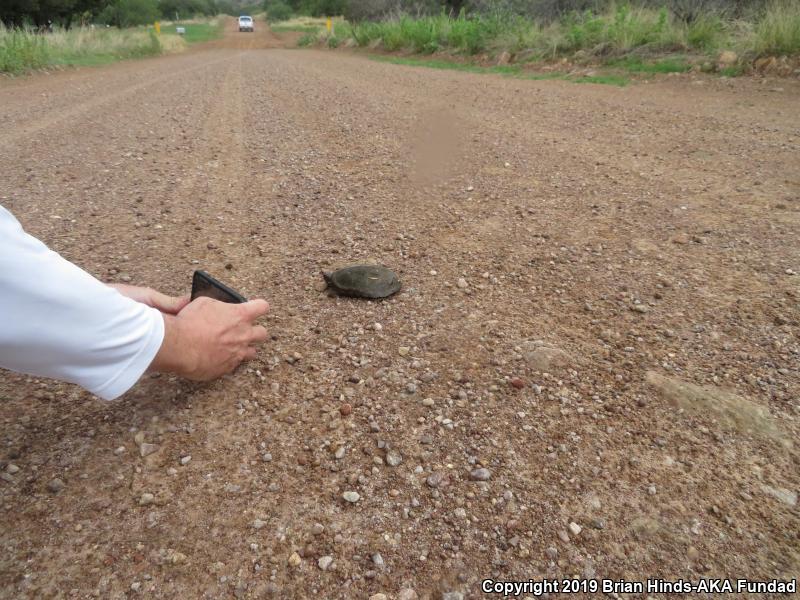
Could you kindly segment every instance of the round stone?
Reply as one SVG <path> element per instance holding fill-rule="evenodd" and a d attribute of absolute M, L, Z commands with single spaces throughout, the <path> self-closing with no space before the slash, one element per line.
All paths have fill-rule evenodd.
<path fill-rule="evenodd" d="M 342 498 L 346 501 L 350 503 L 354 503 L 359 502 L 360 496 L 357 492 L 353 491 L 347 491 L 342 494 Z"/>

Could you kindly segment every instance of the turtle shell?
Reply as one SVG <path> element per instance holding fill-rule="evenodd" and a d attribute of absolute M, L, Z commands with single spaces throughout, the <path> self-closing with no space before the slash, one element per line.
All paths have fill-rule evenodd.
<path fill-rule="evenodd" d="M 360 297 L 374 299 L 388 297 L 400 290 L 401 284 L 396 274 L 391 270 L 381 266 L 373 265 L 356 265 L 343 268 L 330 273 L 323 273 L 327 286 L 341 296 Z"/>

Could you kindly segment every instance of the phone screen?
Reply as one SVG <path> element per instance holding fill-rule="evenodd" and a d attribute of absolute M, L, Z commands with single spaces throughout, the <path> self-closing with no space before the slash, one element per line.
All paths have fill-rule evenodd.
<path fill-rule="evenodd" d="M 228 303 L 241 303 L 246 302 L 245 298 L 227 286 L 218 281 L 203 271 L 195 271 L 193 279 L 191 298 L 193 300 L 197 297 L 207 297 Z"/>

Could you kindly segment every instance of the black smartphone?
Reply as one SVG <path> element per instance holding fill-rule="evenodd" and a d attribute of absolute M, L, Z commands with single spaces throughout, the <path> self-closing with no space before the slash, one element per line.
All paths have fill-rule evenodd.
<path fill-rule="evenodd" d="M 207 297 L 228 303 L 242 303 L 247 302 L 246 298 L 234 290 L 214 278 L 202 270 L 196 270 L 193 276 L 191 296 L 191 300 L 201 296 Z"/>

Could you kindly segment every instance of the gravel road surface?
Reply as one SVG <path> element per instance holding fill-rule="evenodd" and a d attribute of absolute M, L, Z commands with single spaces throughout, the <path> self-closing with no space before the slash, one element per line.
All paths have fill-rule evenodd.
<path fill-rule="evenodd" d="M 0 81 L 0 201 L 36 236 L 102 280 L 147 285 L 172 293 L 187 292 L 193 269 L 204 268 L 247 296 L 270 300 L 269 340 L 255 362 L 208 386 L 149 375 L 119 401 L 105 403 L 71 385 L 0 373 L 0 598 L 328 598 L 483 598 L 479 582 L 551 578 L 686 579 L 709 577 L 784 579 L 800 576 L 800 472 L 796 445 L 800 420 L 800 83 L 789 81 L 676 76 L 624 88 L 511 78 L 392 65 L 349 52 L 289 49 L 262 25 L 255 34 L 237 34 L 231 23 L 225 39 L 180 55 Z M 399 273 L 404 290 L 382 303 L 329 297 L 319 272 L 366 261 L 384 264 Z"/>

